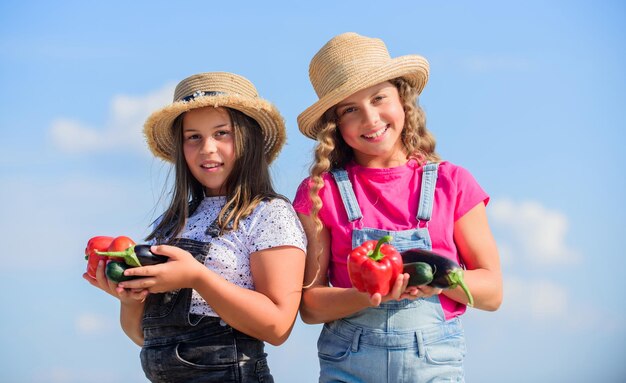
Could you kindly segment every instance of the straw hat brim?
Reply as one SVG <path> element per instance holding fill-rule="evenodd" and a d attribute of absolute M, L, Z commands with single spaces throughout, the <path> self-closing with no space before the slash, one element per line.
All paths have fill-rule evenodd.
<path fill-rule="evenodd" d="M 174 163 L 175 159 L 175 140 L 172 130 L 172 124 L 178 116 L 193 109 L 205 107 L 228 107 L 240 111 L 258 122 L 263 132 L 264 140 L 264 150 L 266 159 L 269 164 L 275 159 L 284 144 L 286 139 L 284 119 L 274 105 L 267 101 L 259 98 L 251 98 L 233 94 L 198 97 L 186 102 L 178 101 L 156 111 L 149 116 L 144 125 L 144 133 L 148 146 L 155 155 L 166 161 Z"/>
<path fill-rule="evenodd" d="M 306 136 L 315 140 L 318 132 L 317 122 L 327 110 L 351 95 L 359 91 L 383 82 L 400 77 L 405 78 L 412 86 L 416 88 L 419 95 L 428 81 L 429 69 L 429 65 L 426 59 L 418 55 L 407 55 L 397 57 L 388 61 L 385 65 L 381 66 L 364 73 L 353 76 L 345 83 L 341 86 L 336 88 L 321 98 L 315 103 L 300 114 L 297 119 L 300 131 Z"/>

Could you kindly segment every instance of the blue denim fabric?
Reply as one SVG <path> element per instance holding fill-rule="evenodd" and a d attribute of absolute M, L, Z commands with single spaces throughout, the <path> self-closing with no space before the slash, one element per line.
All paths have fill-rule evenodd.
<path fill-rule="evenodd" d="M 192 289 L 181 289 L 172 292 L 148 295 L 142 323 L 144 332 L 144 344 L 140 354 L 142 366 L 146 377 L 152 382 L 231 382 L 235 383 L 250 382 L 274 382 L 267 363 L 267 355 L 264 351 L 264 342 L 237 331 L 217 317 L 208 317 L 189 313 Z M 179 239 L 170 243 L 189 251 L 199 262 L 203 262 L 211 244 L 187 239 Z"/>
<path fill-rule="evenodd" d="M 348 173 L 343 169 L 332 169 L 331 173 L 334 178 L 336 182 L 345 208 L 348 216 L 349 221 L 354 221 L 358 219 L 362 218 L 362 214 L 353 191 L 351 183 L 348 177 Z"/>
<path fill-rule="evenodd" d="M 399 251 L 403 251 L 416 248 L 425 249 L 432 249 L 432 245 L 429 233 L 427 228 L 417 228 L 409 230 L 397 231 L 392 231 L 368 228 L 364 228 L 360 229 L 353 229 L 352 238 L 352 248 L 355 248 L 368 240 L 381 238 L 386 235 L 390 235 L 393 239 L 390 243 Z"/>
<path fill-rule="evenodd" d="M 466 351 L 464 334 L 459 317 L 446 321 L 438 295 L 426 299 L 408 300 L 386 302 L 377 307 L 368 308 L 342 319 L 325 324 L 318 340 L 318 355 L 320 363 L 320 382 L 464 382 L 463 362 Z M 352 246 L 356 247 L 366 240 L 378 239 L 385 235 L 392 235 L 392 243 L 400 252 L 412 248 L 433 249 L 428 229 L 428 223 L 432 214 L 437 176 L 438 164 L 427 164 L 424 168 L 417 218 L 425 226 L 403 231 L 391 231 L 374 228 L 358 227 L 357 223 L 361 216 L 349 212 L 361 212 L 346 171 L 341 169 L 332 172 L 339 187 L 343 201 L 352 222 Z"/>
<path fill-rule="evenodd" d="M 418 210 L 417 217 L 418 221 L 428 221 L 431 219 L 434 202 L 434 195 L 438 173 L 438 163 L 427 163 L 423 168 L 420 198 L 420 204 Z"/>
<path fill-rule="evenodd" d="M 191 330 L 174 327 L 152 328 L 151 332 L 152 338 L 146 339 L 140 354 L 142 366 L 147 378 L 152 382 L 230 382 L 234 383 L 249 382 L 274 382 L 267 363 L 267 355 L 264 351 L 264 343 L 238 331 L 227 325 L 215 317 L 204 317 Z"/>
<path fill-rule="evenodd" d="M 356 325 L 349 319 L 337 320 L 324 325 L 318 341 L 318 353 L 321 369 L 319 382 L 372 383 L 397 382 L 464 382 L 463 361 L 466 351 L 464 335 L 460 320 L 456 318 L 449 321 L 417 329 L 376 329 Z"/>

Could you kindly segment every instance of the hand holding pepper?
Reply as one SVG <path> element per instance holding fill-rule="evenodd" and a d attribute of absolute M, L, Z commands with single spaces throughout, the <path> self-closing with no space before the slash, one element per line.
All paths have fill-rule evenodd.
<path fill-rule="evenodd" d="M 106 267 L 106 275 L 108 279 L 116 283 L 129 279 L 124 276 L 124 272 L 127 268 L 158 264 L 166 262 L 169 257 L 153 254 L 150 250 L 150 245 L 141 244 L 137 245 L 132 239 L 126 236 L 111 237 L 105 236 L 98 236 L 90 239 L 85 250 L 86 258 L 88 261 L 88 266 L 87 273 L 92 279 L 96 279 L 96 270 L 99 263 L 104 260 Z"/>
<path fill-rule="evenodd" d="M 378 293 L 382 296 L 387 295 L 394 285 L 398 277 L 403 272 L 403 266 L 401 254 L 391 245 L 384 242 L 391 242 L 392 236 L 384 236 L 379 241 L 373 240 L 367 241 L 351 251 L 348 257 L 348 271 L 350 279 L 353 285 L 358 291 L 367 292 L 371 295 Z"/>
<path fill-rule="evenodd" d="M 98 251 L 102 251 L 106 250 L 114 239 L 113 237 L 105 236 L 96 236 L 89 240 L 85 249 L 85 258 L 88 262 L 87 269 L 87 275 L 93 279 L 96 279 L 96 272 L 99 262 L 99 261 L 108 259 L 104 256 L 101 256 L 96 253 Z"/>

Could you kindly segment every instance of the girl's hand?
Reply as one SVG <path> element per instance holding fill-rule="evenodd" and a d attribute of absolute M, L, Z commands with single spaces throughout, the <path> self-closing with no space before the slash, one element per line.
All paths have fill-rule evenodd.
<path fill-rule="evenodd" d="M 418 298 L 428 298 L 432 296 L 437 295 L 442 293 L 443 289 L 439 288 L 432 287 L 427 285 L 420 285 L 422 286 L 413 287 L 416 289 L 415 296 Z"/>
<path fill-rule="evenodd" d="M 398 300 L 406 299 L 427 298 L 442 293 L 443 289 L 439 288 L 432 287 L 427 285 L 421 285 L 419 286 L 408 286 L 404 291 Z"/>
<path fill-rule="evenodd" d="M 399 274 L 393 287 L 387 295 L 383 296 L 379 293 L 375 293 L 369 297 L 370 304 L 375 307 L 380 305 L 381 303 L 393 300 L 409 299 L 413 299 L 417 298 L 407 293 L 410 289 L 408 289 L 409 273 Z"/>
<path fill-rule="evenodd" d="M 151 252 L 169 257 L 168 261 L 164 263 L 150 266 L 136 267 L 125 270 L 124 275 L 129 276 L 137 276 L 143 278 L 120 282 L 119 286 L 129 289 L 145 289 L 152 293 L 159 293 L 166 292 L 182 288 L 193 288 L 194 281 L 196 281 L 201 273 L 207 270 L 205 266 L 199 262 L 188 252 L 177 247 L 165 245 L 159 245 L 150 247 Z"/>
<path fill-rule="evenodd" d="M 105 273 L 105 261 L 101 260 L 98 264 L 96 272 L 96 279 L 91 278 L 87 273 L 83 273 L 83 278 L 89 282 L 92 285 L 119 299 L 124 304 L 133 304 L 139 302 L 144 302 L 148 294 L 148 291 L 143 289 L 125 289 L 107 279 Z"/>
<path fill-rule="evenodd" d="M 440 294 L 443 290 L 439 288 L 435 288 L 427 285 L 415 286 L 408 286 L 409 279 L 410 277 L 408 273 L 404 273 L 399 275 L 393 287 L 387 296 L 382 296 L 378 293 L 373 294 L 370 298 L 370 304 L 375 307 L 381 303 L 393 300 L 398 300 L 406 299 L 413 300 L 419 298 L 426 298 Z"/>

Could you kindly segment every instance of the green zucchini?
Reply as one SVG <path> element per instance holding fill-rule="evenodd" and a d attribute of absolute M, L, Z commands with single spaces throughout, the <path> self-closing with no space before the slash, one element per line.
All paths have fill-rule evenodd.
<path fill-rule="evenodd" d="M 426 285 L 432 282 L 433 278 L 433 271 L 431 265 L 425 262 L 415 262 L 411 263 L 404 264 L 403 273 L 408 273 L 410 277 L 408 285 L 411 286 L 415 286 Z"/>
<path fill-rule="evenodd" d="M 127 265 L 124 261 L 111 261 L 107 263 L 105 271 L 107 278 L 113 282 L 118 283 L 124 281 L 126 281 L 137 278 L 135 277 L 129 277 L 124 275 L 124 271 L 132 266 Z"/>

